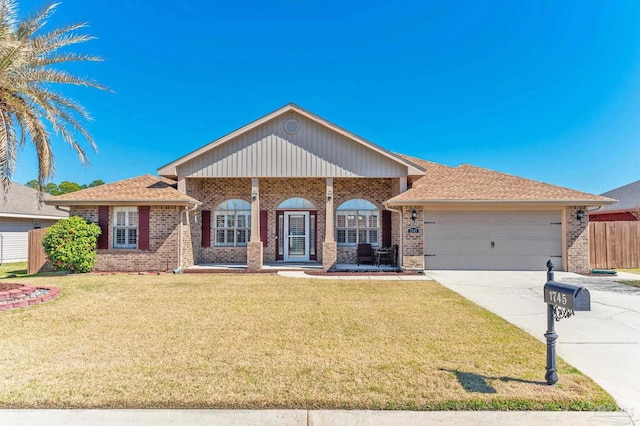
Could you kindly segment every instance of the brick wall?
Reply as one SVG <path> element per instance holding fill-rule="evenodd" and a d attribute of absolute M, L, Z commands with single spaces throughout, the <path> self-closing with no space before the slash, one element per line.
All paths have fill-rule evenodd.
<path fill-rule="evenodd" d="M 150 213 L 149 250 L 125 249 L 115 249 L 97 250 L 98 256 L 94 271 L 170 271 L 178 267 L 179 257 L 178 241 L 179 235 L 179 208 L 171 206 L 151 206 Z M 79 216 L 94 223 L 98 223 L 98 206 L 92 207 L 71 208 L 71 215 Z M 113 233 L 112 229 L 113 213 L 113 207 L 109 208 L 109 247 L 113 247 Z"/>
<path fill-rule="evenodd" d="M 183 219 L 181 231 L 183 235 L 182 243 L 183 251 L 183 258 L 182 265 L 184 268 L 195 265 L 194 258 L 194 248 L 192 243 L 191 232 L 191 227 L 190 223 L 194 214 L 182 212 Z"/>
<path fill-rule="evenodd" d="M 317 239 L 316 243 L 317 261 L 322 263 L 323 257 L 322 251 L 325 232 L 326 178 L 301 178 L 279 179 L 260 178 L 259 182 L 260 194 L 260 210 L 268 211 L 268 245 L 263 250 L 263 262 L 274 262 L 276 258 L 276 210 L 278 205 L 287 199 L 294 197 L 305 198 L 317 207 Z M 215 244 L 213 220 L 213 212 L 220 203 L 230 199 L 241 199 L 251 203 L 251 180 L 247 178 L 187 178 L 186 183 L 186 193 L 202 202 L 200 209 L 212 211 L 211 246 Z M 333 190 L 334 209 L 349 199 L 360 198 L 370 201 L 382 210 L 382 203 L 395 195 L 399 192 L 398 179 L 382 178 L 335 178 Z M 247 247 L 201 247 L 201 223 L 191 222 L 191 239 L 194 250 L 194 259 L 196 263 L 247 263 Z M 337 247 L 337 263 L 356 263 L 356 247 Z M 398 214 L 392 213 L 392 243 L 399 244 L 399 234 L 397 227 Z"/>
<path fill-rule="evenodd" d="M 387 179 L 383 178 L 369 179 L 352 179 L 342 178 L 340 179 L 334 179 L 334 205 L 336 209 L 344 202 L 356 198 L 360 198 L 373 203 L 381 211 L 384 209 L 383 202 L 391 198 L 399 193 L 399 185 L 397 179 Z M 357 246 L 337 246 L 337 263 L 353 264 L 356 263 L 357 251 Z M 398 226 L 397 213 L 392 213 L 392 244 L 399 244 L 399 232 L 394 232 L 394 228 Z M 382 235 L 380 235 L 380 241 L 382 241 Z"/>
<path fill-rule="evenodd" d="M 585 273 L 590 271 L 589 258 L 589 243 L 588 218 L 586 206 L 571 206 L 566 209 L 567 255 L 567 270 L 570 272 Z M 577 219 L 577 211 L 582 209 L 585 213 L 582 221 Z"/>
<path fill-rule="evenodd" d="M 424 213 L 422 207 L 418 206 L 407 206 L 403 213 L 403 227 L 402 231 L 404 236 L 403 243 L 403 253 L 402 266 L 406 268 L 415 269 L 424 269 Z M 418 228 L 419 233 L 415 234 L 408 234 L 408 228 Z M 416 209 L 417 215 L 415 222 L 412 218 L 412 211 Z"/>

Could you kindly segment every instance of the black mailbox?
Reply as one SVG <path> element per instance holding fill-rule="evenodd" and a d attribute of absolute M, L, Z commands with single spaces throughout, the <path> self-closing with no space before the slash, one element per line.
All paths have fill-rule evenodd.
<path fill-rule="evenodd" d="M 544 287 L 544 302 L 553 305 L 572 311 L 590 311 L 590 293 L 586 288 L 553 281 L 548 281 Z"/>

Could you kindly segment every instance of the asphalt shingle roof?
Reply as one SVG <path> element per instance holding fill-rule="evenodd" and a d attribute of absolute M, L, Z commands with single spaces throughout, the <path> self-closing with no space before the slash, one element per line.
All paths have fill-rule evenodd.
<path fill-rule="evenodd" d="M 189 205 L 200 204 L 199 201 L 177 190 L 175 181 L 166 178 L 149 175 L 140 176 L 94 187 L 75 192 L 54 197 L 45 202 L 52 205 L 85 205 L 130 203 L 145 203 L 157 205 Z"/>
<path fill-rule="evenodd" d="M 388 201 L 392 205 L 404 204 L 415 201 L 419 203 L 456 202 L 489 202 L 493 201 L 502 202 L 546 202 L 592 204 L 607 204 L 614 201 L 608 198 L 506 174 L 465 164 L 454 168 L 405 156 L 410 161 L 417 163 L 426 169 L 425 176 L 414 182 L 412 188 Z"/>
<path fill-rule="evenodd" d="M 599 205 L 614 203 L 610 198 L 569 189 L 465 164 L 457 167 L 452 167 L 404 155 L 397 154 L 406 160 L 424 169 L 426 174 L 415 181 L 410 189 L 388 201 L 390 205 L 423 204 L 432 204 L 454 202 L 540 203 Z M 138 204 L 144 203 L 159 205 L 192 205 L 201 203 L 176 189 L 176 182 L 170 179 L 148 175 L 144 175 L 52 198 L 46 204 L 55 205 Z"/>
<path fill-rule="evenodd" d="M 0 212 L 1 216 L 26 215 L 49 216 L 53 218 L 57 218 L 68 217 L 68 215 L 52 206 L 40 203 L 38 197 L 38 192 L 31 188 L 14 182 L 10 182 L 7 190 L 6 198 L 0 193 Z M 45 193 L 43 196 L 45 199 L 51 197 Z"/>
<path fill-rule="evenodd" d="M 640 208 L 640 180 L 635 182 L 634 182 L 601 194 L 603 196 L 619 200 L 619 201 L 611 205 L 605 206 L 597 212 L 609 211 L 632 210 Z"/>

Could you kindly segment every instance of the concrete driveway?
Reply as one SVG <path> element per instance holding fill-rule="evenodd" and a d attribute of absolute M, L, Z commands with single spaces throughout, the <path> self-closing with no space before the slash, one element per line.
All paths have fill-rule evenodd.
<path fill-rule="evenodd" d="M 588 277 L 566 272 L 555 272 L 555 281 L 587 287 L 591 295 L 591 312 L 577 312 L 574 316 L 555 323 L 557 335 L 557 353 L 566 361 L 593 379 L 615 398 L 620 407 L 632 417 L 636 423 L 640 421 L 640 289 L 615 283 L 615 279 L 640 279 L 638 275 L 621 273 L 616 277 Z M 546 272 L 476 271 L 425 271 L 428 276 L 468 299 L 493 312 L 542 341 L 546 330 L 546 305 L 543 300 L 543 287 L 546 281 Z M 545 371 L 542 367 L 539 378 L 544 379 Z M 541 353 L 541 361 L 544 365 L 545 353 Z M 561 374 L 558 383 L 563 383 Z"/>

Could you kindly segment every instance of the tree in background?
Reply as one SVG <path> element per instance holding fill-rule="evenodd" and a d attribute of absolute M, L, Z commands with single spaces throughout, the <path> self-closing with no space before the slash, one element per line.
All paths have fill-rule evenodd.
<path fill-rule="evenodd" d="M 56 196 L 77 191 L 88 188 L 99 186 L 104 184 L 104 181 L 98 179 L 93 181 L 87 185 L 86 184 L 80 185 L 76 182 L 64 181 L 57 185 L 54 183 L 48 183 L 41 187 L 41 191 L 48 194 Z M 33 179 L 26 183 L 26 186 L 38 190 L 38 184 L 37 180 Z"/>
<path fill-rule="evenodd" d="M 89 120 L 90 116 L 83 106 L 52 88 L 53 84 L 67 84 L 91 87 L 103 90 L 108 89 L 94 81 L 73 75 L 67 71 L 55 68 L 56 65 L 82 61 L 100 61 L 99 57 L 69 52 L 66 47 L 93 39 L 93 37 L 75 32 L 84 27 L 86 23 L 78 23 L 44 33 L 42 29 L 58 4 L 51 4 L 32 17 L 24 20 L 18 20 L 18 3 L 14 0 L 0 0 L 0 179 L 2 186 L 6 190 L 15 168 L 17 154 L 27 141 L 33 143 L 38 157 L 37 189 L 42 190 L 46 179 L 54 175 L 54 158 L 51 147 L 51 133 L 56 133 L 75 150 L 82 164 L 89 164 L 79 140 L 84 139 L 95 151 L 96 147 L 94 140 L 81 124 L 81 120 Z"/>

